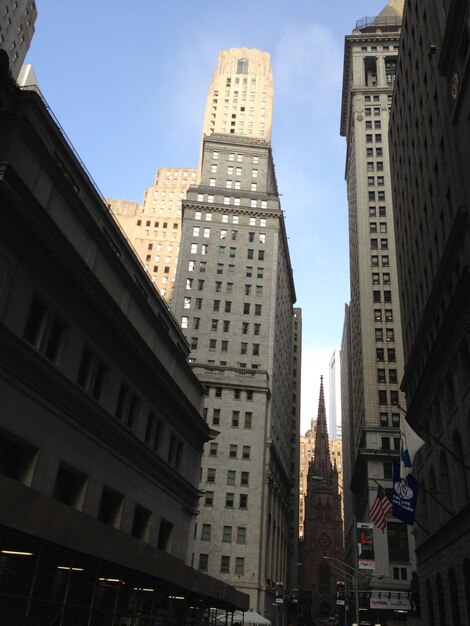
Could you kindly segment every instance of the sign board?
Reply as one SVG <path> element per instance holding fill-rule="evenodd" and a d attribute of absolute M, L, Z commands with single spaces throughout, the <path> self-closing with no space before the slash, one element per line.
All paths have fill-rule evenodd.
<path fill-rule="evenodd" d="M 357 532 L 358 568 L 361 570 L 375 570 L 374 538 L 373 531 L 373 524 L 368 523 L 357 522 Z"/>

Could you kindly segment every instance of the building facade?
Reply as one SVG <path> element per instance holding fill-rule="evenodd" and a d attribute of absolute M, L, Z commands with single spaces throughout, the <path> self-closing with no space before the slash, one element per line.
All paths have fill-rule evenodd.
<path fill-rule="evenodd" d="M 183 229 L 177 274 L 171 307 L 190 343 L 192 368 L 207 390 L 204 409 L 208 424 L 220 434 L 206 446 L 202 464 L 201 486 L 204 496 L 195 532 L 194 565 L 233 584 L 250 595 L 252 608 L 274 620 L 274 583 L 296 577 L 297 549 L 297 501 L 295 491 L 298 469 L 295 458 L 299 418 L 299 402 L 294 396 L 298 385 L 293 356 L 299 361 L 299 337 L 294 350 L 294 335 L 300 320 L 293 311 L 295 294 L 283 215 L 280 205 L 270 143 L 242 132 L 210 132 L 204 135 L 198 186 L 190 188 L 183 204 Z M 269 54 L 241 49 L 221 53 L 219 59 L 225 69 L 224 79 L 216 78 L 238 115 L 246 105 L 235 93 L 245 86 L 254 91 L 254 107 L 268 106 L 264 72 L 270 67 Z M 212 110 L 215 93 L 210 87 L 206 112 Z M 263 75 L 259 73 L 260 62 L 251 59 L 262 59 Z"/>
<path fill-rule="evenodd" d="M 327 429 L 323 379 L 321 379 L 318 413 L 316 422 L 314 454 L 313 459 L 309 464 L 307 476 L 307 491 L 305 499 L 304 533 L 300 551 L 302 564 L 301 599 L 301 613 L 305 624 L 332 617 L 337 613 L 336 598 L 336 585 L 337 575 L 325 557 L 343 561 L 343 538 L 341 514 L 341 498 L 338 488 L 338 474 L 336 463 L 331 463 Z"/>
<path fill-rule="evenodd" d="M 234 589 L 187 566 L 192 526 L 199 502 L 198 478 L 203 445 L 212 435 L 201 415 L 203 388 L 187 363 L 190 348 L 164 301 L 158 295 L 73 150 L 36 91 L 22 91 L 9 76 L 7 55 L 0 51 L 0 344 L 0 578 L 2 589 L 2 618 L 9 624 L 47 624 L 60 620 L 62 624 L 131 624 L 138 609 L 143 620 L 159 614 L 161 621 L 203 619 L 210 607 L 248 609 L 248 598 Z M 173 595 L 183 598 L 177 607 L 170 601 Z M 200 606 L 197 615 L 190 607 Z"/>
<path fill-rule="evenodd" d="M 37 18 L 37 10 L 35 1 L 31 0 L 1 0 L 0 5 L 0 49 L 3 49 L 8 54 L 10 65 L 10 70 L 14 78 L 17 79 L 20 73 L 24 59 L 29 48 L 35 31 L 35 22 Z"/>
<path fill-rule="evenodd" d="M 168 303 L 171 298 L 176 272 L 181 235 L 182 213 L 181 205 L 189 186 L 195 184 L 197 172 L 195 168 L 160 168 L 156 173 L 154 185 L 146 190 L 142 206 L 133 201 L 106 199 L 116 219 L 130 241 L 159 293 Z"/>
<path fill-rule="evenodd" d="M 350 242 L 350 282 L 351 298 L 346 317 L 347 328 L 343 334 L 342 365 L 348 396 L 343 403 L 343 437 L 349 437 L 343 456 L 343 470 L 346 489 L 351 488 L 352 498 L 345 506 L 346 517 L 347 561 L 354 567 L 356 559 L 356 522 L 367 522 L 369 509 L 377 494 L 377 481 L 387 489 L 391 489 L 392 459 L 399 454 L 400 441 L 399 424 L 399 407 L 403 402 L 399 385 L 403 374 L 403 354 L 388 143 L 388 126 L 397 62 L 403 5 L 403 1 L 391 0 L 377 17 L 360 19 L 351 35 L 345 37 L 345 45 L 341 131 L 347 142 L 346 167 Z M 410 528 L 390 517 L 385 532 L 374 529 L 376 565 L 362 584 L 374 590 L 404 591 L 408 589 L 414 564 L 414 546 Z"/>
<path fill-rule="evenodd" d="M 406 396 L 407 418 L 412 427 L 426 442 L 415 458 L 414 474 L 422 485 L 417 509 L 416 548 L 421 605 L 422 623 L 432 626 L 446 624 L 462 625 L 470 623 L 470 432 L 468 418 L 470 410 L 470 340 L 469 329 L 470 307 L 470 230 L 469 223 L 470 189 L 468 174 L 470 167 L 470 131 L 468 113 L 470 102 L 469 67 L 470 5 L 468 1 L 429 2 L 424 5 L 413 0 L 406 3 L 395 91 L 390 122 L 390 145 L 398 263 L 404 339 L 405 367 L 402 388 Z"/>
<path fill-rule="evenodd" d="M 341 440 L 341 381 L 340 377 L 341 367 L 341 351 L 335 348 L 328 365 L 329 370 L 328 373 L 328 431 L 330 440 Z"/>

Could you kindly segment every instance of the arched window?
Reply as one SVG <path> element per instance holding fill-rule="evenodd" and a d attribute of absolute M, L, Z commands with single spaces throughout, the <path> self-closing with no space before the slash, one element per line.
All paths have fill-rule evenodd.
<path fill-rule="evenodd" d="M 466 470 L 463 463 L 465 462 L 462 441 L 459 432 L 455 429 L 453 436 L 453 451 L 456 457 L 453 461 L 455 469 L 456 495 L 459 506 L 459 508 L 464 506 L 468 501 L 469 496 Z"/>
<path fill-rule="evenodd" d="M 247 74 L 248 72 L 248 60 L 243 58 L 238 60 L 237 67 L 237 74 Z"/>
<path fill-rule="evenodd" d="M 452 616 L 452 626 L 461 626 L 460 612 L 459 603 L 459 597 L 456 578 L 455 573 L 452 567 L 448 571 L 448 581 L 450 596 L 450 604 Z"/>
<path fill-rule="evenodd" d="M 433 595 L 430 581 L 427 578 L 426 583 L 426 593 L 428 620 L 429 626 L 435 626 L 434 615 Z"/>
<path fill-rule="evenodd" d="M 445 608 L 443 587 L 441 575 L 437 573 L 436 580 L 436 585 L 437 597 L 439 620 L 439 626 L 448 626 L 446 619 L 446 615 Z"/>
<path fill-rule="evenodd" d="M 319 568 L 319 594 L 330 594 L 330 569 L 328 564 L 322 563 Z"/>

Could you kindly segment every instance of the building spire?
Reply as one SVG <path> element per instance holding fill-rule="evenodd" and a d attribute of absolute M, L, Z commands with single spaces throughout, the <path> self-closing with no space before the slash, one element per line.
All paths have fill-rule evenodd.
<path fill-rule="evenodd" d="M 323 376 L 321 376 L 319 401 L 317 419 L 315 441 L 315 446 L 314 459 L 311 465 L 311 472 L 318 478 L 328 479 L 332 471 L 329 449 L 324 392 L 323 381 Z"/>

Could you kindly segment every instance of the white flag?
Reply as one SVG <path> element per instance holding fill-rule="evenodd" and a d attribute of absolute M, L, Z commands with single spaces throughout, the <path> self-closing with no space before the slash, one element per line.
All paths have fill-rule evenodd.
<path fill-rule="evenodd" d="M 425 441 L 418 436 L 412 429 L 407 422 L 404 416 L 400 416 L 400 437 L 401 441 L 400 450 L 400 477 L 404 479 L 411 473 L 412 469 L 414 456 L 419 449 L 424 445 Z"/>

